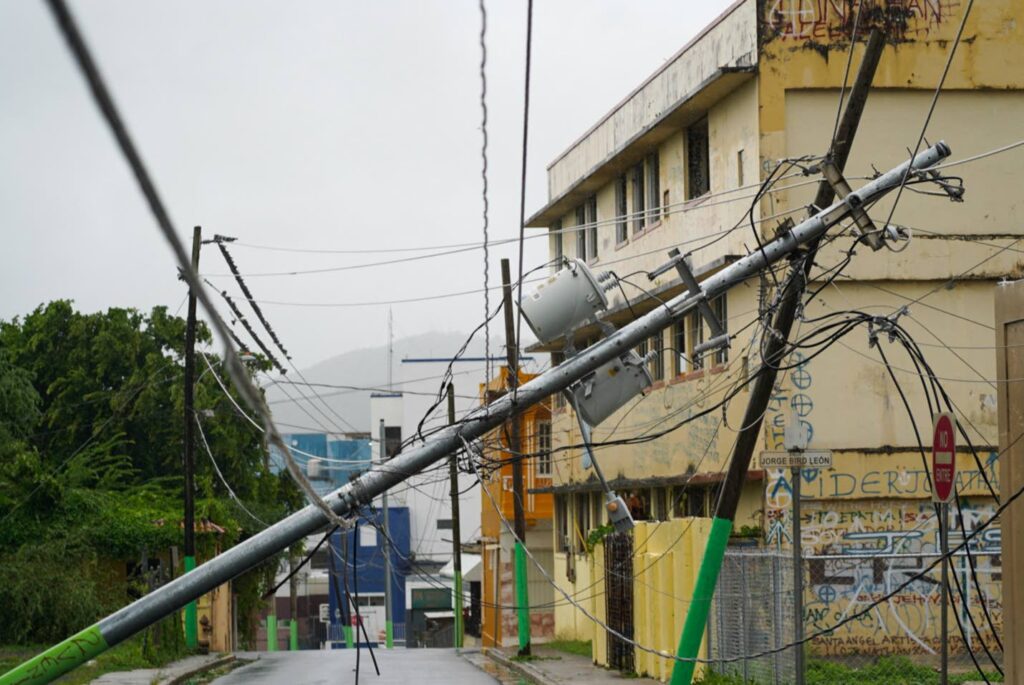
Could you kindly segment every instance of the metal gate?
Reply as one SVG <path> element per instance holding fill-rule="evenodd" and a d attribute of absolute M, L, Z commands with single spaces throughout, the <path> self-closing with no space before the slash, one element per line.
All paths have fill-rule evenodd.
<path fill-rule="evenodd" d="M 604 538 L 605 555 L 606 619 L 608 626 L 630 640 L 634 638 L 633 613 L 633 542 L 631 533 L 611 533 Z M 635 672 L 634 649 L 632 644 L 608 632 L 607 641 L 608 663 L 610 667 L 626 673 Z"/>

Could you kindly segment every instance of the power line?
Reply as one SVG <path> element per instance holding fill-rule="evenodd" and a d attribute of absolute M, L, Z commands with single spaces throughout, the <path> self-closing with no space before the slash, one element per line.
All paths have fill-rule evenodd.
<path fill-rule="evenodd" d="M 485 377 L 489 383 L 491 374 L 490 355 L 490 330 L 489 325 L 490 315 L 489 276 L 489 219 L 488 146 L 488 110 L 486 101 L 487 91 L 486 69 L 487 57 L 486 33 L 487 27 L 487 15 L 485 0 L 479 0 L 480 25 L 479 42 L 481 53 L 479 68 L 480 85 L 481 131 L 482 136 L 481 145 L 482 210 L 483 252 L 484 335 L 485 349 Z"/>

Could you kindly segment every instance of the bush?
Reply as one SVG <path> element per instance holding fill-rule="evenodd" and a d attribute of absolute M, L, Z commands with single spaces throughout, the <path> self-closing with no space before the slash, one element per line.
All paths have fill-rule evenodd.
<path fill-rule="evenodd" d="M 0 585 L 0 606 L 5 607 L 5 620 L 0 622 L 0 643 L 12 644 L 51 643 L 60 641 L 97 621 L 111 605 L 111 597 L 104 595 L 103 585 L 98 580 L 100 574 L 94 559 L 73 559 L 60 556 L 47 549 L 39 547 L 26 547 L 14 554 L 0 556 L 0 571 L 4 580 Z"/>

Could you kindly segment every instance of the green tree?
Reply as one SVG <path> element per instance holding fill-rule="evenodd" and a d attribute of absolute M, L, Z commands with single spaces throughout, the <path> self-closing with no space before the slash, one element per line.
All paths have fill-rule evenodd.
<path fill-rule="evenodd" d="M 40 614 L 59 588 L 78 582 L 84 587 L 77 596 L 81 609 L 66 612 L 67 623 L 52 629 L 63 633 L 126 600 L 126 586 L 109 587 L 111 562 L 137 559 L 143 549 L 156 553 L 182 543 L 183 365 L 185 321 L 156 306 L 148 315 L 132 309 L 112 308 L 105 312 L 81 313 L 67 300 L 42 305 L 28 315 L 0 323 L 0 573 L 23 573 L 31 567 L 40 571 L 0 590 L 0 604 L 17 607 L 25 620 L 13 627 L 0 626 L 0 640 L 47 640 L 55 637 L 39 627 Z M 197 357 L 196 410 L 211 451 L 233 493 L 263 521 L 275 521 L 301 505 L 301 497 L 287 478 L 269 471 L 262 434 L 241 417 L 222 387 L 231 387 L 218 357 L 209 353 L 210 368 L 201 356 Z M 218 542 L 228 547 L 261 527 L 233 501 L 199 439 L 196 446 L 197 519 L 209 518 L 228 531 Z M 244 606 L 254 609 L 267 577 L 266 569 L 238 580 Z M 212 340 L 206 325 L 197 328 L 197 345 L 208 347 Z M 214 540 L 200 537 L 199 544 L 210 552 Z"/>

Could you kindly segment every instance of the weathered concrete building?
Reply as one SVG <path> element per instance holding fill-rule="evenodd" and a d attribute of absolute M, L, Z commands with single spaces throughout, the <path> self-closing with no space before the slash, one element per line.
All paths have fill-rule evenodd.
<path fill-rule="evenodd" d="M 829 149 L 844 82 L 852 81 L 871 27 L 886 30 L 886 44 L 845 173 L 855 188 L 875 172 L 897 166 L 917 143 L 966 4 L 955 0 L 856 3 L 740 0 L 610 111 L 548 166 L 549 202 L 529 219 L 528 226 L 550 231 L 550 257 L 583 258 L 596 271 L 615 270 L 630 301 L 614 292 L 607 320 L 620 325 L 683 290 L 674 270 L 650 282 L 645 274 L 665 262 L 672 246 L 690 254 L 699 279 L 713 273 L 768 240 L 784 217 L 804 218 L 821 176 L 802 173 Z M 900 319 L 944 384 L 981 458 L 961 454 L 962 518 L 954 513 L 952 525 L 970 530 L 994 510 L 984 476 L 998 488 L 995 370 L 991 352 L 993 283 L 1022 269 L 1017 245 L 1024 235 L 1018 189 L 1024 179 L 1019 150 L 968 160 L 1019 139 L 1024 112 L 1024 1 L 975 3 L 927 132 L 929 140 L 945 139 L 955 152 L 944 173 L 962 177 L 967 191 L 963 205 L 906 190 L 892 219 L 913 234 L 901 252 L 873 252 L 862 244 L 838 278 L 809 301 L 795 336 L 815 328 L 812 318 L 852 310 L 887 316 L 907 307 Z M 795 351 L 765 415 L 763 448 L 780 449 L 787 416 L 802 423 L 814 448 L 833 450 L 833 468 L 804 473 L 802 540 L 807 553 L 880 558 L 845 573 L 827 559 L 812 563 L 807 580 L 805 625 L 812 632 L 893 588 L 901 566 L 921 564 L 884 556 L 891 553 L 927 554 L 937 548 L 937 528 L 916 434 L 878 352 L 862 326 L 816 357 Z M 597 454 L 617 490 L 633 497 L 641 517 L 655 520 L 710 515 L 748 396 L 740 386 L 758 364 L 764 329 L 756 323 L 778 284 L 768 276 L 740 284 L 713 305 L 734 338 L 730 348 L 696 360 L 692 352 L 710 333 L 697 316 L 650 340 L 643 351 L 660 350 L 650 365 L 654 389 L 597 428 L 594 440 L 666 434 L 641 444 L 609 446 Z M 585 561 L 590 533 L 604 522 L 600 487 L 575 450 L 555 454 L 550 492 L 555 494 L 554 574 L 561 587 L 603 618 L 605 570 Z M 817 654 L 931 652 L 937 647 L 937 584 L 923 581 L 908 587 L 903 600 L 811 644 Z M 789 546 L 791 492 L 788 472 L 761 469 L 756 454 L 733 530 L 775 547 Z M 957 609 L 976 618 L 983 638 L 991 631 L 977 609 L 984 599 L 999 630 L 999 532 L 993 528 L 973 542 L 981 583 Z M 881 344 L 910 402 L 927 449 L 932 418 L 916 368 L 905 352 L 882 336 Z M 556 632 L 560 636 L 605 641 L 603 630 L 563 601 L 556 610 Z M 816 291 L 854 243 L 848 232 L 821 248 L 810 289 Z M 649 647 L 674 650 L 689 598 L 673 593 L 673 609 Z M 552 416 L 554 449 L 580 442 L 575 420 L 557 399 Z M 876 223 L 883 225 L 894 202 L 891 195 L 871 209 Z M 577 347 L 600 335 L 595 326 L 578 331 Z M 856 25 L 852 69 L 846 80 L 847 56 Z M 726 407 L 700 415 L 735 390 Z M 656 566 L 637 582 L 656 583 Z M 760 198 L 757 190 L 769 177 L 773 182 Z"/>

